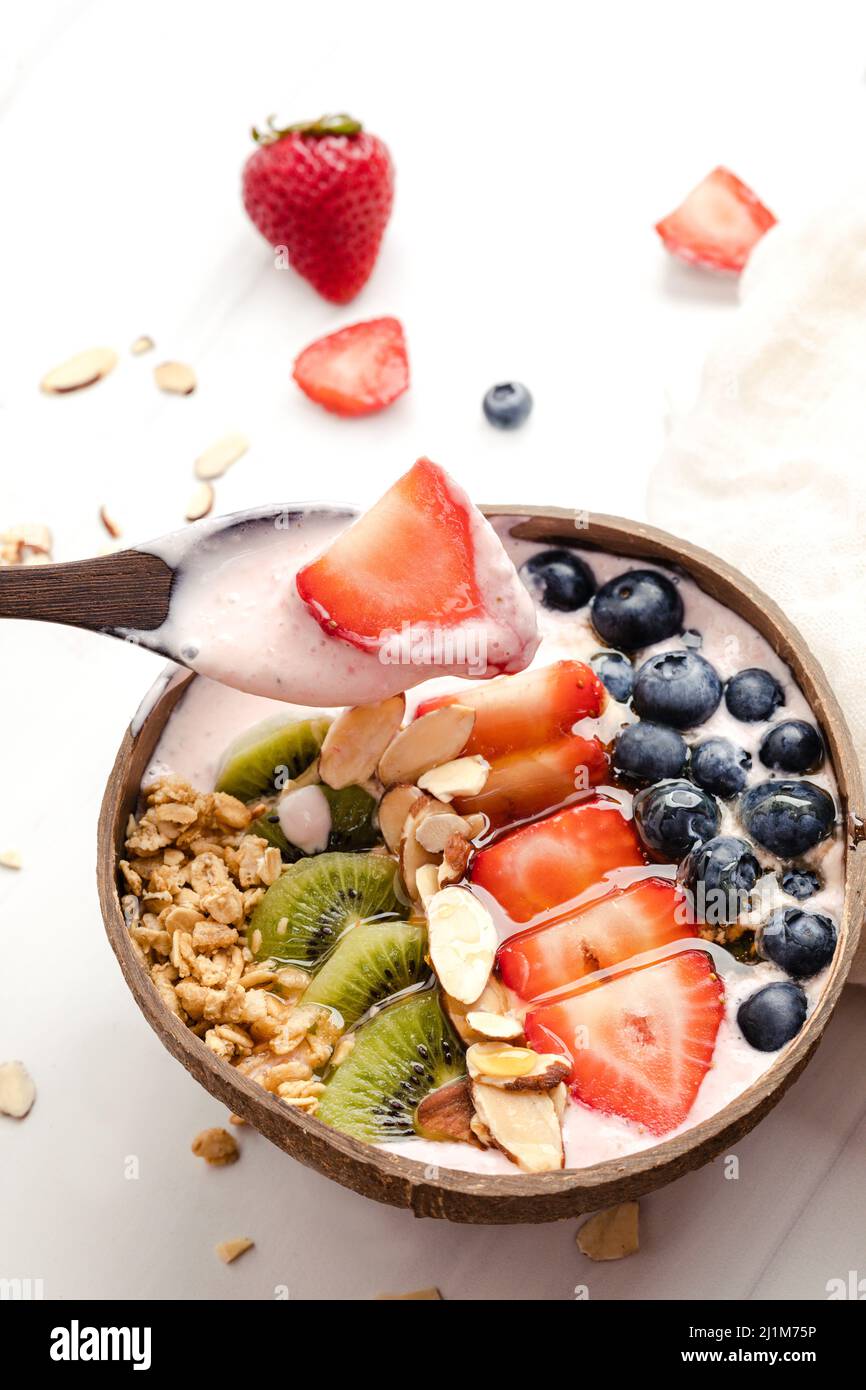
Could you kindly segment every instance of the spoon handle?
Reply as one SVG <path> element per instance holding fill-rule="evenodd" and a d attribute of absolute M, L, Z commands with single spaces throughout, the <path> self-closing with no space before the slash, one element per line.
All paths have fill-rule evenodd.
<path fill-rule="evenodd" d="M 0 567 L 0 618 L 16 618 L 54 622 L 97 631 L 112 631 L 118 628 L 149 630 L 159 627 L 166 619 L 174 571 L 160 557 L 131 549 L 110 555 L 61 564 Z"/>

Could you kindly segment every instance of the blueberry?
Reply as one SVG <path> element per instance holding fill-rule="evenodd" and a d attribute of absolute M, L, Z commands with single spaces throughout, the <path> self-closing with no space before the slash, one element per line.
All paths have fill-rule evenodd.
<path fill-rule="evenodd" d="M 593 670 L 605 686 L 612 698 L 617 702 L 624 703 L 631 699 L 633 685 L 634 671 L 629 658 L 621 653 L 613 651 L 602 651 L 592 656 L 590 663 Z"/>
<path fill-rule="evenodd" d="M 805 900 L 818 892 L 822 885 L 819 876 L 811 870 L 801 869 L 789 869 L 782 875 L 781 885 L 783 890 L 791 896 L 799 900 Z"/>
<path fill-rule="evenodd" d="M 635 710 L 642 717 L 682 729 L 692 728 L 704 722 L 717 708 L 721 700 L 722 686 L 718 674 L 706 659 L 694 651 L 683 650 L 661 653 L 648 659 L 639 669 L 635 678 L 633 700 Z"/>
<path fill-rule="evenodd" d="M 758 948 L 761 955 L 770 960 L 791 975 L 800 978 L 808 978 L 816 974 L 830 962 L 835 950 L 837 938 L 836 925 L 826 916 L 792 907 L 775 911 L 760 930 L 758 936 Z"/>
<path fill-rule="evenodd" d="M 714 800 L 703 791 L 683 779 L 656 784 L 639 792 L 634 799 L 633 812 L 636 827 L 643 843 L 657 857 L 661 857 L 671 862 L 678 862 L 694 847 L 707 841 L 717 834 L 720 821 L 719 810 Z"/>
<path fill-rule="evenodd" d="M 762 763 L 769 768 L 789 773 L 813 773 L 820 767 L 824 759 L 824 746 L 822 737 L 814 726 L 802 720 L 787 720 L 773 725 L 763 738 L 759 750 L 759 756 Z"/>
<path fill-rule="evenodd" d="M 730 835 L 719 835 L 692 850 L 683 867 L 682 877 L 690 893 L 695 920 L 717 925 L 735 921 L 750 905 L 750 895 L 761 872 L 760 866 L 752 851 L 752 846 L 744 839 Z"/>
<path fill-rule="evenodd" d="M 595 629 L 604 641 L 629 653 L 668 638 L 680 631 L 683 615 L 683 604 L 679 592 L 670 579 L 656 571 L 635 569 L 627 572 L 605 583 L 598 591 L 592 604 L 592 619 Z"/>
<path fill-rule="evenodd" d="M 569 550 L 556 548 L 542 551 L 533 556 L 521 566 L 521 575 L 530 591 L 536 593 L 545 608 L 566 612 L 571 612 L 586 606 L 595 590 L 595 578 L 585 562 Z"/>
<path fill-rule="evenodd" d="M 835 819 L 835 806 L 832 798 L 827 792 L 808 781 L 780 781 L 763 782 L 745 791 L 740 803 L 740 814 L 745 828 L 754 840 L 782 859 L 797 858 L 831 835 Z"/>
<path fill-rule="evenodd" d="M 737 719 L 746 722 L 756 722 L 768 720 L 777 708 L 785 702 L 784 692 L 779 682 L 766 670 L 759 668 L 748 668 L 739 672 L 728 681 L 725 690 L 725 698 L 728 710 Z"/>
<path fill-rule="evenodd" d="M 688 748 L 683 738 L 675 730 L 648 722 L 639 722 L 626 727 L 618 736 L 614 744 L 613 763 L 615 770 L 631 780 L 645 783 L 680 777 L 685 767 L 688 757 Z"/>
<path fill-rule="evenodd" d="M 805 992 L 793 982 L 785 981 L 772 983 L 758 990 L 740 1005 L 737 1016 L 739 1026 L 747 1042 L 756 1049 L 764 1052 L 777 1051 L 792 1039 L 801 1029 L 806 1018 L 807 1002 Z"/>
<path fill-rule="evenodd" d="M 533 403 L 531 394 L 523 384 L 518 382 L 503 382 L 495 385 L 488 390 L 483 400 L 483 410 L 488 422 L 500 428 L 514 428 L 522 424 L 528 417 L 532 409 Z"/>
<path fill-rule="evenodd" d="M 724 799 L 730 799 L 744 789 L 752 762 L 750 754 L 724 737 L 712 737 L 692 748 L 691 771 L 696 783 L 712 794 Z"/>

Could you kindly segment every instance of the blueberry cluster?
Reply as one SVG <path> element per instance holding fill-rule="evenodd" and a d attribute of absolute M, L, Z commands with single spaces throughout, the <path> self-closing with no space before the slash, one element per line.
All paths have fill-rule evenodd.
<path fill-rule="evenodd" d="M 693 629 L 683 631 L 684 607 L 676 581 L 655 569 L 632 568 L 598 587 L 589 564 L 572 550 L 557 547 L 536 553 L 522 568 L 523 580 L 546 608 L 572 613 L 588 605 L 593 629 L 604 646 L 591 659 L 591 665 L 613 700 L 629 705 L 639 720 L 624 727 L 613 744 L 613 769 L 620 779 L 635 789 L 633 815 L 640 838 L 653 859 L 678 863 L 698 919 L 712 926 L 736 922 L 763 870 L 755 853 L 763 849 L 783 862 L 781 881 L 784 892 L 803 903 L 822 887 L 816 872 L 796 862 L 832 834 L 837 814 L 832 796 L 812 781 L 798 779 L 817 771 L 826 759 L 823 739 L 815 726 L 801 719 L 776 719 L 761 737 L 756 756 L 769 775 L 749 787 L 752 754 L 727 737 L 713 736 L 686 742 L 722 705 L 742 724 L 768 723 L 785 703 L 784 688 L 768 670 L 744 668 L 725 683 L 700 650 L 703 636 Z M 756 933 L 755 950 L 793 977 L 761 988 L 740 1007 L 737 1020 L 748 1043 L 761 1050 L 777 1050 L 797 1034 L 806 1016 L 806 995 L 798 982 L 821 971 L 833 957 L 837 935 L 835 924 L 824 915 L 795 907 L 775 911 Z M 738 818 L 745 835 L 720 834 L 723 801 Z M 682 647 L 635 660 L 642 650 L 678 636 Z"/>

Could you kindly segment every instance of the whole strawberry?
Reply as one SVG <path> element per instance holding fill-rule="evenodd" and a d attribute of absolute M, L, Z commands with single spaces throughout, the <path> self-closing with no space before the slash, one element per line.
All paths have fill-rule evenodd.
<path fill-rule="evenodd" d="M 354 299 L 371 274 L 393 203 L 394 169 L 387 147 L 349 116 L 340 115 L 278 129 L 270 118 L 266 132 L 252 131 L 259 148 L 248 158 L 243 175 L 243 198 L 248 215 L 273 247 L 286 247 L 290 264 L 325 298 L 340 305 Z"/>

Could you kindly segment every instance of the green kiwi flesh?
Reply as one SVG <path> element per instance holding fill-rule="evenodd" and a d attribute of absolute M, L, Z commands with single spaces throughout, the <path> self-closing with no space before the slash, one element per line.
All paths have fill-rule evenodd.
<path fill-rule="evenodd" d="M 229 746 L 222 758 L 214 790 L 225 792 L 247 802 L 272 794 L 302 774 L 317 757 L 331 720 L 323 717 L 289 720 L 281 715 L 262 722 L 247 730 Z"/>
<path fill-rule="evenodd" d="M 302 859 L 289 866 L 265 894 L 254 910 L 248 929 L 248 939 L 258 960 L 273 959 L 311 966 L 328 952 L 347 928 L 374 917 L 406 918 L 409 906 L 398 896 L 399 881 L 396 861 L 383 855 L 333 852 Z"/>
<path fill-rule="evenodd" d="M 347 1027 L 352 1025 L 375 1004 L 422 981 L 429 974 L 424 959 L 426 932 L 422 925 L 409 922 L 382 921 L 362 924 L 345 933 L 306 991 L 302 1002 L 320 1003 L 338 1011 Z"/>
<path fill-rule="evenodd" d="M 464 1054 L 460 1043 L 441 1007 L 437 989 L 418 992 L 386 1006 L 358 1028 L 352 1052 L 332 1073 L 317 1109 L 317 1118 L 350 1135 L 369 1142 L 385 1142 L 415 1136 L 415 1109 L 428 1093 L 465 1074 Z"/>

